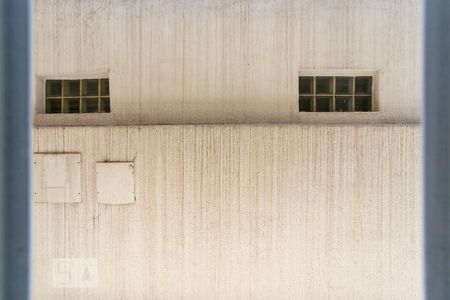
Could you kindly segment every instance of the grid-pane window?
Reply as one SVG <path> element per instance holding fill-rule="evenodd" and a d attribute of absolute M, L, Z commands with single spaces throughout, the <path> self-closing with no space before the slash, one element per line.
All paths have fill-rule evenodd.
<path fill-rule="evenodd" d="M 368 112 L 373 111 L 373 76 L 299 76 L 299 111 L 304 112 Z"/>
<path fill-rule="evenodd" d="M 97 78 L 95 79 L 81 79 L 59 80 L 54 79 L 50 80 L 46 80 L 45 87 L 45 112 L 48 113 L 103 113 L 101 112 L 110 113 L 109 79 L 105 78 Z"/>

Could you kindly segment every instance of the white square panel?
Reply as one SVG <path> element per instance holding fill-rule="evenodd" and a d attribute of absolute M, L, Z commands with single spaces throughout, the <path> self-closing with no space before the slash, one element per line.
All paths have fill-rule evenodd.
<path fill-rule="evenodd" d="M 81 202 L 81 156 L 79 153 L 73 154 L 67 154 L 39 153 L 33 155 L 33 198 L 34 202 L 63 203 L 74 203 Z"/>
<path fill-rule="evenodd" d="M 129 204 L 135 202 L 134 179 L 134 164 L 131 162 L 109 162 L 105 163 L 96 163 L 97 185 L 97 199 L 98 203 L 107 204 Z"/>

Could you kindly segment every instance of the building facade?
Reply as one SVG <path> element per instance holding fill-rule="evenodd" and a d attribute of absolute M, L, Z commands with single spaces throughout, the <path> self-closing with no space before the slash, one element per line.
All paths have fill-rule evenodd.
<path fill-rule="evenodd" d="M 214 299 L 282 298 L 287 299 L 419 299 L 422 295 L 422 228 L 420 199 L 421 1 L 382 0 L 368 1 L 297 0 L 231 1 L 158 1 L 88 0 L 76 1 L 34 0 L 34 108 L 33 150 L 35 157 L 33 212 L 33 293 L 35 299 Z M 299 112 L 299 76 L 331 76 L 336 87 L 336 77 L 372 77 L 371 112 Z M 46 81 L 109 78 L 110 113 L 46 113 Z M 99 178 L 116 178 L 113 173 L 101 174 L 99 164 L 123 162 L 132 166 L 132 201 L 124 201 L 123 189 L 106 191 Z M 75 154 L 79 157 L 62 185 L 70 186 L 68 195 L 49 183 L 53 156 Z M 88 284 L 72 283 L 78 271 L 72 264 L 57 265 L 62 258 L 89 268 Z M 37 156 L 51 157 L 47 165 Z"/>

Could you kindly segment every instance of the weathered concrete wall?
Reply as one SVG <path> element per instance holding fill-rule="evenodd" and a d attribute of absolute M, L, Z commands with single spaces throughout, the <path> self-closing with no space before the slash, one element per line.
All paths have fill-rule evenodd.
<path fill-rule="evenodd" d="M 207 0 L 164 1 L 156 0 L 34 0 L 34 71 L 37 76 L 110 72 L 112 114 L 92 115 L 37 115 L 36 124 L 66 125 L 73 124 L 175 124 L 198 123 L 297 122 L 418 122 L 420 114 L 421 82 L 420 77 L 421 55 L 421 12 L 422 0 L 294 0 Z M 298 112 L 298 72 L 305 69 L 362 69 L 379 70 L 379 86 L 378 113 L 302 114 Z"/>
<path fill-rule="evenodd" d="M 33 204 L 33 286 L 35 299 L 143 299 L 162 298 L 213 299 L 217 298 L 368 299 L 419 299 L 421 295 L 421 229 L 419 165 L 420 151 L 420 129 L 417 125 L 373 126 L 309 126 L 289 125 L 259 126 L 215 126 L 43 127 L 34 129 L 34 152 L 80 152 L 82 156 L 82 204 Z M 211 1 L 34 0 L 34 72 L 37 77 L 109 73 L 111 85 L 112 114 L 41 115 L 39 80 L 35 81 L 35 125 L 88 125 L 283 122 L 350 123 L 419 122 L 421 89 L 420 76 L 421 0 L 377 0 L 365 1 L 343 0 L 265 0 Z M 297 113 L 298 72 L 305 69 L 326 70 L 333 69 L 378 70 L 378 112 L 374 113 Z M 96 202 L 95 161 L 135 161 L 137 203 L 123 206 L 100 205 Z M 95 289 L 54 289 L 51 280 L 52 258 L 96 258 L 99 264 L 99 286 Z"/>
<path fill-rule="evenodd" d="M 35 203 L 33 210 L 33 286 L 35 299 L 343 299 L 420 299 L 422 288 L 421 273 L 420 155 L 420 128 L 416 126 L 180 126 L 35 128 L 33 142 L 34 152 L 80 152 L 82 156 L 82 204 L 55 204 Z M 96 203 L 95 176 L 95 161 L 135 161 L 137 203 L 115 207 Z M 52 289 L 50 269 L 52 258 L 98 258 L 99 284 L 97 289 Z"/>

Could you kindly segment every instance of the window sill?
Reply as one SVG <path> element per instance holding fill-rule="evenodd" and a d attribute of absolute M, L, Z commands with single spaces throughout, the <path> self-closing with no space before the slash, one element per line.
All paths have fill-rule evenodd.
<path fill-rule="evenodd" d="M 34 126 L 38 127 L 51 126 L 129 126 L 152 125 L 191 125 L 214 124 L 291 124 L 303 125 L 338 124 L 346 125 L 369 124 L 416 124 L 420 123 L 420 117 L 412 114 L 408 114 L 396 112 L 389 113 L 377 111 L 375 112 L 295 112 L 288 114 L 259 114 L 255 113 L 251 116 L 236 113 L 231 119 L 229 115 L 225 116 L 219 115 L 213 117 L 203 114 L 184 116 L 166 116 L 162 119 L 160 115 L 141 115 L 137 113 L 133 114 L 96 113 L 74 114 L 37 114 L 34 118 Z"/>
<path fill-rule="evenodd" d="M 37 126 L 94 126 L 109 125 L 114 122 L 114 115 L 111 113 L 80 113 L 50 114 L 46 114 L 36 114 L 34 118 L 34 125 Z"/>

